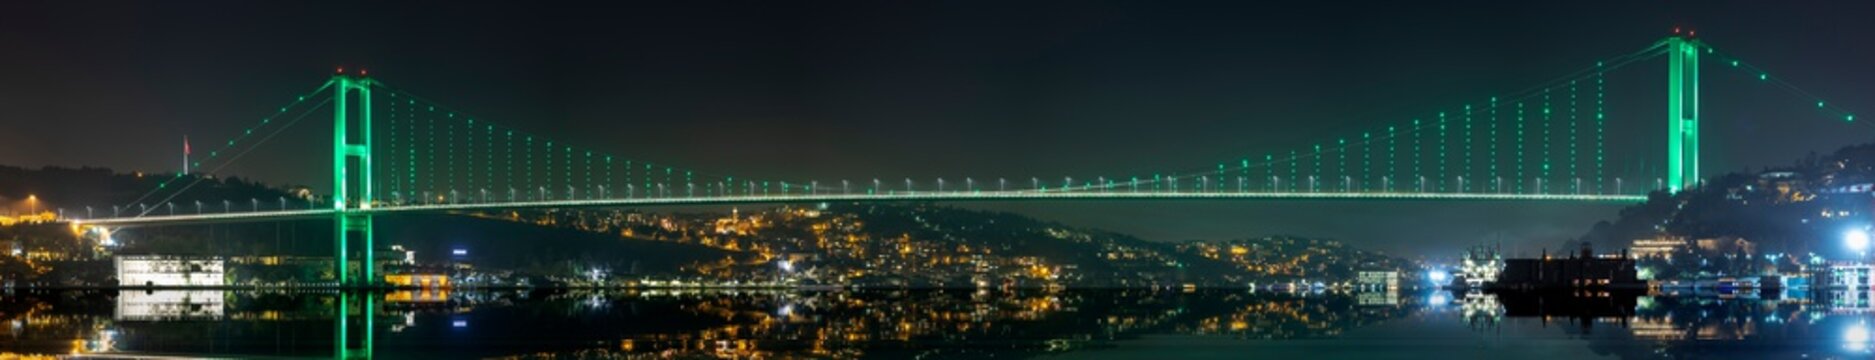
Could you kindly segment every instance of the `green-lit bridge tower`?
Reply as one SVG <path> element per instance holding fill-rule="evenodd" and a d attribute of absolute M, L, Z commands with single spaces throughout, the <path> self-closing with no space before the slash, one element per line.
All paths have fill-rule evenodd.
<path fill-rule="evenodd" d="M 1705 46 L 1697 40 L 1676 35 L 1662 40 L 1668 59 L 1668 126 L 1667 163 L 1665 185 L 1671 194 L 1695 186 L 1699 183 L 1698 89 L 1699 51 Z"/>
<path fill-rule="evenodd" d="M 328 85 L 333 92 L 334 114 L 332 207 L 338 213 L 334 216 L 335 280 L 340 287 L 369 286 L 376 284 L 372 250 L 374 246 L 374 229 L 372 215 L 353 211 L 370 209 L 376 199 L 373 188 L 371 78 L 340 73 L 333 77 Z M 358 298 L 361 309 L 355 319 L 351 308 L 354 298 L 341 291 L 335 304 L 335 358 L 342 359 L 370 358 L 372 354 L 373 324 L 376 302 L 369 293 Z M 361 277 L 351 278 L 350 244 L 354 242 L 362 242 Z M 360 332 L 351 332 L 356 327 Z"/>
<path fill-rule="evenodd" d="M 370 215 L 349 213 L 355 210 L 369 210 L 375 199 L 372 178 L 372 115 L 371 89 L 374 81 L 367 77 L 339 73 L 330 80 L 329 87 L 333 92 L 334 115 L 333 180 L 332 206 L 338 213 L 335 220 L 335 278 L 340 286 L 367 285 L 374 283 L 373 261 L 370 257 L 374 244 L 372 219 Z M 364 250 L 361 281 L 355 281 L 350 275 L 350 242 L 360 241 Z"/>

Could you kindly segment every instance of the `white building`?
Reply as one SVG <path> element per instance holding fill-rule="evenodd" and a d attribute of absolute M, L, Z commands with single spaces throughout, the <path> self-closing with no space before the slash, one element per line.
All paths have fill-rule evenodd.
<path fill-rule="evenodd" d="M 218 257 L 195 257 L 152 255 L 136 255 L 132 256 L 116 256 L 114 260 L 119 286 L 142 287 L 186 287 L 225 286 L 224 260 Z"/>
<path fill-rule="evenodd" d="M 1830 266 L 1830 287 L 1845 289 L 1870 289 L 1871 285 L 1875 285 L 1875 272 L 1875 265 L 1863 264 L 1838 264 Z"/>
<path fill-rule="evenodd" d="M 1362 288 L 1373 289 L 1395 289 L 1399 287 L 1399 283 L 1400 276 L 1398 271 L 1360 271 L 1357 275 L 1357 285 Z"/>

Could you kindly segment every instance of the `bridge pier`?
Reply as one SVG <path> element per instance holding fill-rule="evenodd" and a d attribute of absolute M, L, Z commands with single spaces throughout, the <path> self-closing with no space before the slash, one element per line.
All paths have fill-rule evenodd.
<path fill-rule="evenodd" d="M 379 282 L 375 271 L 376 263 L 373 255 L 375 247 L 374 215 L 363 213 L 341 213 L 334 216 L 335 230 L 334 234 L 336 276 L 335 280 L 338 287 L 347 288 L 376 286 Z M 351 261 L 353 244 L 359 244 L 362 250 L 359 255 L 359 277 L 352 277 Z"/>

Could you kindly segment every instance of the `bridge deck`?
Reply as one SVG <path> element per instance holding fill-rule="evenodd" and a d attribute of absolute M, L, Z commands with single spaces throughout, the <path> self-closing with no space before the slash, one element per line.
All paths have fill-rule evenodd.
<path fill-rule="evenodd" d="M 933 192 L 898 194 L 797 194 L 760 196 L 679 197 L 533 201 L 507 201 L 406 205 L 347 210 L 347 214 L 381 214 L 506 209 L 592 207 L 616 207 L 835 202 L 919 201 L 1015 201 L 1118 200 L 1394 200 L 1417 201 L 1448 200 L 1491 201 L 1552 201 L 1637 203 L 1647 199 L 1642 195 L 1567 194 L 1333 192 L 1137 192 L 1125 191 L 1103 192 L 1023 192 Z M 260 220 L 333 215 L 339 212 L 333 209 L 290 210 L 164 215 L 133 217 L 86 219 L 80 221 L 87 224 L 109 225 L 242 220 Z"/>

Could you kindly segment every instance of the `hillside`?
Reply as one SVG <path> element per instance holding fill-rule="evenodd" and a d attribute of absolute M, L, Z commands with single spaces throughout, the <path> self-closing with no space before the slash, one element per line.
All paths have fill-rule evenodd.
<path fill-rule="evenodd" d="M 1336 241 L 1295 237 L 1270 237 L 1222 241 L 1156 242 L 1108 231 L 1074 227 L 1011 213 L 973 210 L 928 204 L 878 204 L 870 203 L 779 207 L 761 210 L 720 213 L 660 214 L 621 210 L 510 212 L 485 216 L 613 234 L 625 237 L 699 245 L 754 255 L 749 261 L 720 263 L 696 268 L 702 274 L 720 277 L 759 279 L 793 276 L 820 282 L 871 284 L 889 286 L 1034 286 L 1059 285 L 1083 287 L 1170 286 L 1189 283 L 1213 286 L 1230 286 L 1298 280 L 1336 282 L 1352 280 L 1356 271 L 1366 269 L 1399 269 L 1407 266 L 1405 261 L 1353 248 Z"/>
<path fill-rule="evenodd" d="M 1708 273 L 1756 273 L 1775 267 L 1793 267 L 1813 254 L 1823 258 L 1839 258 L 1852 254 L 1839 240 L 1846 230 L 1871 226 L 1871 184 L 1875 182 L 1875 143 L 1845 147 L 1826 155 L 1809 155 L 1789 166 L 1708 176 L 1702 185 L 1676 194 L 1652 193 L 1646 202 L 1623 209 L 1616 220 L 1598 223 L 1580 239 L 1603 249 L 1626 249 L 1634 239 L 1651 238 L 1683 239 L 1694 242 L 1705 240 L 1718 246 L 1694 246 L 1686 252 L 1708 260 L 1701 267 L 1680 266 L 1679 271 L 1704 271 Z M 1776 255 L 1777 260 L 1739 255 Z"/>

